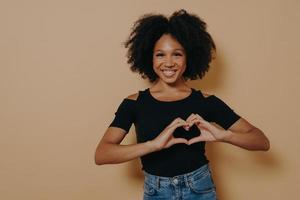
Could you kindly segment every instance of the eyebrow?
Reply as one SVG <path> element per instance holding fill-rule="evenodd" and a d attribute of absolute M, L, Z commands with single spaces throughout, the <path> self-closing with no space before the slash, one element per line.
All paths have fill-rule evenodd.
<path fill-rule="evenodd" d="M 179 51 L 183 51 L 184 53 L 184 50 L 180 48 L 181 49 L 174 49 L 174 51 L 179 50 Z M 157 49 L 159 50 L 155 50 L 158 51 L 164 51 L 160 49 Z"/>

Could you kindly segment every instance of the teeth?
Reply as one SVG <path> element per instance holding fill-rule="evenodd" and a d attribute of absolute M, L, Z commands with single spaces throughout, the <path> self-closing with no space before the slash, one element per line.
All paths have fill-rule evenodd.
<path fill-rule="evenodd" d="M 162 70 L 163 74 L 168 77 L 170 77 L 174 75 L 176 71 L 177 70 Z"/>

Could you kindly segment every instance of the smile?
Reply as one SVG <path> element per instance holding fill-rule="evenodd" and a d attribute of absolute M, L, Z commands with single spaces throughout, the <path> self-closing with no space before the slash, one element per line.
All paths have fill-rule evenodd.
<path fill-rule="evenodd" d="M 176 72 L 178 70 L 171 70 L 167 69 L 169 70 L 161 70 L 164 75 L 164 76 L 169 77 L 173 76 Z"/>

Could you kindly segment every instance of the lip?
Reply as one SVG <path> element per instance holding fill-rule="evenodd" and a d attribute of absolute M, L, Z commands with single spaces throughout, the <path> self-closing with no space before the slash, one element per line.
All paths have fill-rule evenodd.
<path fill-rule="evenodd" d="M 163 69 L 160 71 L 172 71 L 176 72 L 178 70 L 176 69 Z"/>
<path fill-rule="evenodd" d="M 164 77 L 169 78 L 171 78 L 175 76 L 177 72 L 177 70 L 169 69 L 163 69 L 165 70 L 161 70 L 161 74 L 162 73 Z"/>

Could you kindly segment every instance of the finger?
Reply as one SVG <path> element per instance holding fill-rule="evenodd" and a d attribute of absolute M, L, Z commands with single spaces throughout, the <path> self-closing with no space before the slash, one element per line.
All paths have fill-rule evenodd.
<path fill-rule="evenodd" d="M 201 123 L 203 122 L 197 118 L 195 118 L 189 122 L 190 126 L 193 126 L 194 123 L 196 126 L 199 126 L 200 122 Z"/>
<path fill-rule="evenodd" d="M 190 124 L 191 127 L 193 125 L 192 121 L 195 119 L 204 120 L 199 114 L 196 114 L 192 113 L 187 119 L 186 121 Z"/>
<path fill-rule="evenodd" d="M 209 122 L 208 122 L 202 118 L 199 114 L 195 114 L 195 118 L 193 118 L 193 120 L 197 120 L 198 121 L 197 124 L 198 124 L 200 123 L 198 122 L 203 123 L 209 124 Z M 196 123 L 195 121 L 194 123 Z"/>
<path fill-rule="evenodd" d="M 174 119 L 169 125 L 170 126 L 172 126 L 177 123 L 178 119 L 179 118 Z"/>
<path fill-rule="evenodd" d="M 183 127 L 186 131 L 187 130 L 189 129 L 189 125 L 187 120 L 185 120 L 186 124 L 187 125 L 183 125 Z"/>
<path fill-rule="evenodd" d="M 183 127 L 187 132 L 189 130 L 189 126 L 187 125 L 183 125 Z"/>
<path fill-rule="evenodd" d="M 203 141 L 206 141 L 205 137 L 204 137 L 200 135 L 200 136 L 193 138 L 188 141 L 188 145 L 194 144 L 195 143 Z"/>
<path fill-rule="evenodd" d="M 208 122 L 202 119 L 197 118 L 192 121 L 194 123 L 199 127 L 199 126 L 204 128 L 208 130 L 211 128 L 211 124 Z"/>
<path fill-rule="evenodd" d="M 186 121 L 182 120 L 183 121 L 178 121 L 177 123 L 173 125 L 174 128 L 183 127 L 189 126 L 188 125 L 188 123 Z"/>
<path fill-rule="evenodd" d="M 209 126 L 206 124 L 200 122 L 198 125 L 199 130 L 200 129 L 203 129 L 207 131 L 210 131 L 211 132 L 210 126 Z"/>
<path fill-rule="evenodd" d="M 202 120 L 205 120 L 198 114 L 196 114 L 196 117 Z"/>
<path fill-rule="evenodd" d="M 175 138 L 171 140 L 171 143 L 172 145 L 181 143 L 188 144 L 188 140 L 187 140 L 183 138 Z"/>
<path fill-rule="evenodd" d="M 178 117 L 176 118 L 171 122 L 169 126 L 172 126 L 176 124 L 181 121 L 184 121 L 182 118 Z"/>
<path fill-rule="evenodd" d="M 193 120 L 198 119 L 197 115 L 195 113 L 188 121 L 188 124 L 189 122 L 190 126 L 193 126 L 194 122 L 193 124 Z"/>
<path fill-rule="evenodd" d="M 167 148 L 175 144 L 184 143 L 184 144 L 188 144 L 188 141 L 186 139 L 182 138 L 172 138 L 167 144 L 166 146 Z"/>
<path fill-rule="evenodd" d="M 199 129 L 203 129 L 212 133 L 214 132 L 214 126 L 212 125 L 208 122 L 201 120 L 200 121 L 197 126 Z"/>
<path fill-rule="evenodd" d="M 180 127 L 188 125 L 187 124 L 187 122 L 181 119 L 177 119 L 176 122 L 172 123 L 170 127 L 172 130 L 173 132 L 176 128 Z"/>
<path fill-rule="evenodd" d="M 191 121 L 194 117 L 195 119 L 195 114 L 194 113 L 190 113 L 192 114 L 186 119 L 187 122 Z"/>
<path fill-rule="evenodd" d="M 197 116 L 193 113 L 186 119 L 186 121 L 188 125 L 186 126 L 186 130 L 187 130 L 194 125 L 193 124 L 191 121 Z"/>

